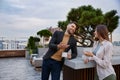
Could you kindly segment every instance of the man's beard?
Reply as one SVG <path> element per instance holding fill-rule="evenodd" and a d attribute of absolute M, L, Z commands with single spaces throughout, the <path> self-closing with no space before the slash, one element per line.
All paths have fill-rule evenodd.
<path fill-rule="evenodd" d="M 67 31 L 69 35 L 73 35 L 75 33 L 71 33 L 69 29 L 68 31 Z"/>

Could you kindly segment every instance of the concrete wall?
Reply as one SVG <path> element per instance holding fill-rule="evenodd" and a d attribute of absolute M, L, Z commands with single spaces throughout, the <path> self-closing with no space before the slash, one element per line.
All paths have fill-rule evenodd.
<path fill-rule="evenodd" d="M 41 57 L 47 52 L 48 48 L 38 48 L 38 56 Z"/>

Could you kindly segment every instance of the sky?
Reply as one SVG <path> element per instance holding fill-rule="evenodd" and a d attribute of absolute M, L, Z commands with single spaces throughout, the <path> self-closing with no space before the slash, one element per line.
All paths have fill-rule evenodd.
<path fill-rule="evenodd" d="M 105 13 L 114 9 L 115 10 L 117 10 L 119 17 L 120 15 L 120 0 L 0 0 L 0 37 L 25 37 L 34 36 L 38 35 L 36 33 L 41 30 L 44 29 L 48 28 L 52 26 L 53 27 L 57 27 L 57 25 L 58 21 L 62 21 L 66 20 L 66 17 L 68 13 L 71 9 L 72 8 L 77 8 L 84 5 L 92 5 L 95 9 L 99 8 Z M 113 34 L 120 36 L 120 18 L 119 20 L 119 24 L 117 29 L 115 30 L 114 30 Z M 115 39 L 120 40 L 120 37 L 115 37 Z"/>

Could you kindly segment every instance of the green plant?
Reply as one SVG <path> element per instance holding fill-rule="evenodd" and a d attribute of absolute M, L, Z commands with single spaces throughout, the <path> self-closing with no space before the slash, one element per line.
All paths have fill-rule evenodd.
<path fill-rule="evenodd" d="M 96 25 L 101 24 L 105 24 L 108 28 L 109 32 L 112 38 L 112 32 L 118 27 L 119 21 L 119 15 L 118 15 L 116 10 L 112 10 L 108 12 L 104 13 L 103 13 L 101 9 L 98 8 L 96 9 L 90 5 L 86 6 L 87 5 L 81 6 L 77 8 L 72 8 L 69 13 L 68 12 L 67 19 L 64 21 L 58 21 L 58 27 L 60 27 L 64 32 L 66 29 L 66 27 L 68 23 L 72 21 L 77 23 L 79 28 L 76 31 L 76 36 L 79 37 L 81 37 L 77 39 L 78 38 L 76 38 L 78 42 L 83 46 L 89 46 L 89 47 L 93 46 L 94 34 L 93 36 Z M 90 45 L 84 45 L 85 42 L 86 44 L 86 40 L 89 44 L 90 42 Z M 82 41 L 81 39 L 82 37 Z M 87 41 L 88 40 L 90 41 Z"/>
<path fill-rule="evenodd" d="M 52 34 L 49 30 L 45 29 L 38 31 L 37 34 L 38 35 L 41 37 L 44 37 L 42 38 L 43 40 L 42 44 L 43 43 L 44 46 L 45 44 L 45 39 L 48 40 L 49 40 L 49 37 L 53 35 Z"/>
<path fill-rule="evenodd" d="M 39 42 L 40 40 L 40 38 L 36 37 L 34 37 L 34 41 L 36 42 Z"/>
<path fill-rule="evenodd" d="M 33 52 L 32 48 L 31 50 L 30 48 L 29 53 L 32 54 Z"/>
<path fill-rule="evenodd" d="M 41 45 L 39 45 L 38 48 L 43 48 L 43 46 Z"/>
<path fill-rule="evenodd" d="M 35 38 L 32 36 L 30 36 L 28 40 L 28 43 L 26 49 L 28 49 L 30 54 L 35 53 L 37 53 L 37 46 L 35 44 Z"/>

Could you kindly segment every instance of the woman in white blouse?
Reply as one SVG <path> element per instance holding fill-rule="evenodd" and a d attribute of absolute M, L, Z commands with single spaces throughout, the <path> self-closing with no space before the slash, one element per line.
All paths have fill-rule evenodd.
<path fill-rule="evenodd" d="M 95 40 L 96 40 L 94 44 L 92 52 L 85 51 L 84 54 L 90 58 L 84 60 L 85 63 L 89 62 L 90 60 L 94 60 L 96 63 L 96 69 L 97 69 L 96 71 L 95 80 L 116 80 L 116 74 L 113 67 L 112 66 L 111 60 L 112 58 L 113 50 L 113 46 L 111 42 L 109 41 L 108 34 L 108 30 L 106 26 L 104 25 L 98 25 L 98 27 L 97 25 L 94 33 L 95 35 Z"/>

